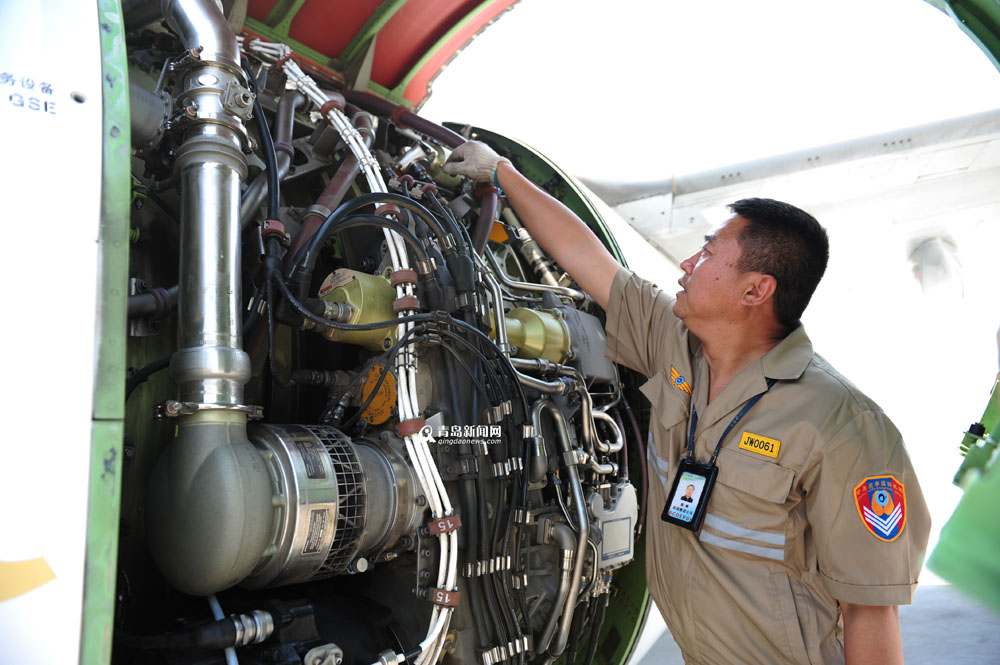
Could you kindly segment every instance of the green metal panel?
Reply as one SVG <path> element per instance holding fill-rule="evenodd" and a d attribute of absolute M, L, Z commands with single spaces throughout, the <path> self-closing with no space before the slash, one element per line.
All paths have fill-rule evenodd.
<path fill-rule="evenodd" d="M 287 36 L 292 22 L 295 16 L 307 0 L 280 0 L 273 8 L 265 20 L 266 25 L 276 29 L 275 33 Z"/>
<path fill-rule="evenodd" d="M 102 58 L 102 191 L 98 241 L 98 271 L 96 337 L 94 367 L 94 402 L 92 421 L 86 545 L 80 662 L 86 665 L 106 665 L 111 656 L 118 540 L 124 407 L 127 258 L 128 247 L 130 138 L 125 42 L 121 8 L 118 0 L 97 0 Z"/>
<path fill-rule="evenodd" d="M 358 55 L 396 13 L 406 4 L 407 0 L 386 0 L 378 8 L 339 56 L 341 62 L 349 62 Z"/>
<path fill-rule="evenodd" d="M 970 36 L 988 56 L 996 67 L 1000 70 L 1000 3 L 995 0 L 925 0 L 932 5 L 951 16 L 965 33 Z"/>

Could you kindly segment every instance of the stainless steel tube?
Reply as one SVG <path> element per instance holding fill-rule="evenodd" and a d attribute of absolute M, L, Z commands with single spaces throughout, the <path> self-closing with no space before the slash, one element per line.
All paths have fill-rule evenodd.
<path fill-rule="evenodd" d="M 178 151 L 177 166 L 181 191 L 181 258 L 178 307 L 179 316 L 178 349 L 171 362 L 171 373 L 180 390 L 179 400 L 186 402 L 232 405 L 241 405 L 243 397 L 243 386 L 250 377 L 249 357 L 242 351 L 241 326 L 241 259 L 239 245 L 239 222 L 240 186 L 246 171 L 246 163 L 235 136 L 225 136 L 225 128 L 205 127 L 212 132 L 190 137 Z"/>
<path fill-rule="evenodd" d="M 245 120 L 253 102 L 239 59 L 239 53 L 235 37 L 215 0 L 163 0 L 160 6 L 167 21 L 190 51 L 201 49 L 198 57 L 186 64 L 176 106 L 186 110 L 186 122 L 179 127 L 184 137 L 173 167 L 181 195 L 181 234 L 178 349 L 171 361 L 171 375 L 179 387 L 179 399 L 183 402 L 229 406 L 242 405 L 243 387 L 250 375 L 250 360 L 242 350 L 241 319 L 240 190 L 248 168 L 243 150 L 246 140 Z"/>
<path fill-rule="evenodd" d="M 596 442 L 596 446 L 599 451 L 605 453 L 617 453 L 624 447 L 624 437 L 613 417 L 602 411 L 595 411 L 592 414 L 595 420 L 599 419 L 612 429 L 615 441 L 611 442 L 601 442 L 599 436 Z"/>
<path fill-rule="evenodd" d="M 570 590 L 561 619 L 558 632 L 548 652 L 550 656 L 558 657 L 566 648 L 569 630 L 580 589 L 580 582 L 589 531 L 589 525 L 577 464 L 566 459 L 572 452 L 567 423 L 562 413 L 550 400 L 538 400 L 532 410 L 532 420 L 537 432 L 541 430 L 541 417 L 544 412 L 552 418 L 567 474 L 577 520 L 577 540 Z"/>
<path fill-rule="evenodd" d="M 560 547 L 560 578 L 556 596 L 538 642 L 535 647 L 536 653 L 540 653 L 546 649 L 550 643 L 559 617 L 565 608 L 572 581 L 573 557 L 575 546 L 575 535 L 569 527 L 563 524 L 557 524 L 552 527 L 551 537 Z"/>
<path fill-rule="evenodd" d="M 265 461 L 247 436 L 243 387 L 250 375 L 250 360 L 241 347 L 241 270 L 239 214 L 241 184 L 247 173 L 245 122 L 253 101 L 240 65 L 236 40 L 217 2 L 210 0 L 164 0 L 161 6 L 168 22 L 182 39 L 191 56 L 178 61 L 182 80 L 177 90 L 175 107 L 185 111 L 173 127 L 182 142 L 175 157 L 174 175 L 182 199 L 178 307 L 178 350 L 171 359 L 170 372 L 179 389 L 180 401 L 193 403 L 190 414 L 179 417 L 174 440 L 168 445 L 154 469 L 148 486 L 146 512 L 149 547 L 163 576 L 176 588 L 191 595 L 208 595 L 239 583 L 255 569 L 270 540 L 274 519 L 273 492 Z"/>
<path fill-rule="evenodd" d="M 188 49 L 201 48 L 200 58 L 202 61 L 219 63 L 237 70 L 241 68 L 238 46 L 231 28 L 224 17 L 221 4 L 218 0 L 162 0 L 160 5 L 163 16 Z"/>
<path fill-rule="evenodd" d="M 586 294 L 578 290 L 556 285 L 542 284 L 536 284 L 511 280 L 503 271 L 496 260 L 491 251 L 487 248 L 484 253 L 492 268 L 494 273 L 507 287 L 515 290 L 531 292 L 544 291 L 549 291 L 561 296 L 565 296 L 581 302 L 587 298 Z"/>

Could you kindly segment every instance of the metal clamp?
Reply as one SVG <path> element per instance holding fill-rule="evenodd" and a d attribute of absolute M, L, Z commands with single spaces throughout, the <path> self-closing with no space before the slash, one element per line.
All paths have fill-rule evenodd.
<path fill-rule="evenodd" d="M 426 260 L 417 260 L 415 264 L 418 274 L 423 277 L 430 275 L 437 270 L 437 264 L 433 257 Z"/>
<path fill-rule="evenodd" d="M 304 214 L 303 219 L 307 216 L 314 214 L 322 217 L 325 219 L 331 216 L 333 211 L 326 207 L 320 204 L 313 204 L 306 209 Z"/>
<path fill-rule="evenodd" d="M 500 423 L 504 417 L 512 414 L 512 404 L 509 400 L 501 403 L 496 406 L 484 410 L 483 415 L 483 419 L 487 425 L 495 425 Z"/>
<path fill-rule="evenodd" d="M 503 461 L 494 463 L 492 466 L 494 479 L 508 476 L 513 472 L 523 470 L 523 459 L 519 457 L 513 457 Z"/>
<path fill-rule="evenodd" d="M 263 410 L 262 406 L 250 405 L 183 402 L 177 400 L 170 400 L 154 406 L 154 418 L 161 419 L 190 415 L 200 411 L 228 411 L 245 412 L 249 419 L 259 419 L 263 417 Z"/>

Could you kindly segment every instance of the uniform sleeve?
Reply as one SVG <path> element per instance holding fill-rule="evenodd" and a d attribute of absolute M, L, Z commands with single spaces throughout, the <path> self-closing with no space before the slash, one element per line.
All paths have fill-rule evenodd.
<path fill-rule="evenodd" d="M 613 361 L 620 363 L 651 377 L 662 367 L 664 357 L 670 346 L 680 342 L 686 345 L 683 325 L 673 313 L 674 298 L 649 281 L 643 280 L 624 267 L 617 272 L 611 287 L 606 328 L 608 342 L 606 356 Z"/>
<path fill-rule="evenodd" d="M 819 569 L 827 589 L 838 600 L 863 605 L 897 605 L 910 603 L 924 558 L 931 521 L 920 487 L 898 431 L 881 410 L 868 410 L 859 414 L 841 428 L 823 447 L 809 477 L 803 480 L 806 497 L 806 511 L 816 547 Z"/>

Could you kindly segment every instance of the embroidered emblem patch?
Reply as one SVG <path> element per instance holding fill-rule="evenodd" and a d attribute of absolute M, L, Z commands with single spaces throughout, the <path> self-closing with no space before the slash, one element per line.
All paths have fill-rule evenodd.
<path fill-rule="evenodd" d="M 854 488 L 854 496 L 859 515 L 867 529 L 876 537 L 883 541 L 890 542 L 898 538 L 905 527 L 906 518 L 905 487 L 891 475 L 885 475 L 866 478 Z"/>
<path fill-rule="evenodd" d="M 738 448 L 770 457 L 776 459 L 780 449 L 781 441 L 744 431 Z"/>
<path fill-rule="evenodd" d="M 687 393 L 692 395 L 692 391 L 691 387 L 684 378 L 673 365 L 671 365 L 670 374 L 671 381 L 674 386 Z"/>

